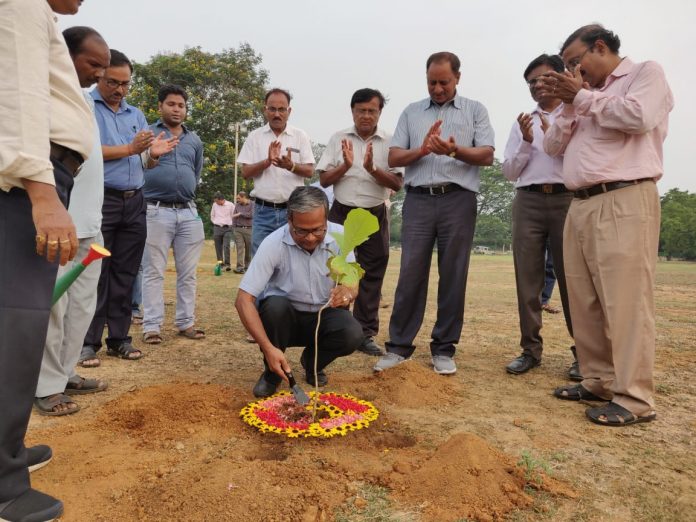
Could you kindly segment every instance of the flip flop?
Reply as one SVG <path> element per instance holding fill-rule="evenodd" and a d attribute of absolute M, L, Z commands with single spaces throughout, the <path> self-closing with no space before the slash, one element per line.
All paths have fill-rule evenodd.
<path fill-rule="evenodd" d="M 183 336 L 189 339 L 198 340 L 205 338 L 205 333 L 203 330 L 197 329 L 192 326 L 184 330 L 179 331 L 178 335 Z"/>

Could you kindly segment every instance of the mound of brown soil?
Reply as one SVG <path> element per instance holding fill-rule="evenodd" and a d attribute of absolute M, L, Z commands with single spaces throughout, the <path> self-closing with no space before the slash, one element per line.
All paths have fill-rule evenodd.
<path fill-rule="evenodd" d="M 396 496 L 407 503 L 416 502 L 422 508 L 427 520 L 450 521 L 464 518 L 483 521 L 499 519 L 512 510 L 530 505 L 533 499 L 524 492 L 526 481 L 524 475 L 511 458 L 492 447 L 479 437 L 468 433 L 462 433 L 453 436 L 433 452 L 432 456 L 420 464 L 419 468 L 411 473 L 402 473 L 409 470 L 408 463 L 395 463 L 396 474 L 397 480 Z"/>
<path fill-rule="evenodd" d="M 461 394 L 461 385 L 456 376 L 444 376 L 435 374 L 432 370 L 415 361 L 406 361 L 396 367 L 383 372 L 365 376 L 343 375 L 336 375 L 334 381 L 340 384 L 352 394 L 362 399 L 385 403 L 404 408 L 418 408 L 436 405 L 440 406 L 459 402 Z"/>

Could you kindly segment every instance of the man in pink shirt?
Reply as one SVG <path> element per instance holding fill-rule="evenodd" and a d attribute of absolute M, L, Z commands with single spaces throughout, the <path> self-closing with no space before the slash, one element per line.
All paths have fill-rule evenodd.
<path fill-rule="evenodd" d="M 611 401 L 602 406 L 586 409 L 586 416 L 599 425 L 622 426 L 655 419 L 653 388 L 655 329 L 653 291 L 660 223 L 660 202 L 655 183 L 663 175 L 662 146 L 668 129 L 668 115 L 673 106 L 673 98 L 661 66 L 654 62 L 635 63 L 619 56 L 620 39 L 600 25 L 588 25 L 576 30 L 564 43 L 561 54 L 568 70 L 564 73 L 550 73 L 543 81 L 543 92 L 560 98 L 564 103 L 562 111 L 545 135 L 543 148 L 552 156 L 564 154 L 563 173 L 566 186 L 575 192 L 566 220 L 564 235 L 565 272 L 582 382 L 578 385 L 557 388 L 553 395 L 564 400 Z"/>
<path fill-rule="evenodd" d="M 235 207 L 233 203 L 225 199 L 221 192 L 217 192 L 214 196 L 214 203 L 211 207 L 210 217 L 213 225 L 213 236 L 216 253 L 217 261 L 222 262 L 225 270 L 230 272 L 230 244 L 233 234 L 233 216 Z"/>

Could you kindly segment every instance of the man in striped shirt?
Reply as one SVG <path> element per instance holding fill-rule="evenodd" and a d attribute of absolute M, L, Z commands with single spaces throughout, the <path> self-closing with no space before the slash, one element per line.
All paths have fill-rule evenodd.
<path fill-rule="evenodd" d="M 389 167 L 405 167 L 406 196 L 403 208 L 402 247 L 401 267 L 389 329 L 390 340 L 386 344 L 387 354 L 380 358 L 373 369 L 378 372 L 393 367 L 409 358 L 415 349 L 413 342 L 421 326 L 425 310 L 433 246 L 437 243 L 439 280 L 437 320 L 432 331 L 431 351 L 434 370 L 439 374 L 452 374 L 457 372 L 453 357 L 462 331 L 466 283 L 477 210 L 476 194 L 479 188 L 479 167 L 493 163 L 494 136 L 485 107 L 481 103 L 457 95 L 456 88 L 460 78 L 460 61 L 454 53 L 440 52 L 430 56 L 425 66 L 429 97 L 408 106 L 402 113 L 392 139 L 389 155 Z"/>

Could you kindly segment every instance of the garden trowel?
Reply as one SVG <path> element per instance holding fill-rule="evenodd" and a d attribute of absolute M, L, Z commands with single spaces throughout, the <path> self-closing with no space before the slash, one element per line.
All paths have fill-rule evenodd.
<path fill-rule="evenodd" d="M 291 390 L 297 402 L 302 405 L 306 405 L 311 401 L 307 395 L 299 386 L 296 382 L 292 372 L 285 372 L 288 379 Z"/>

